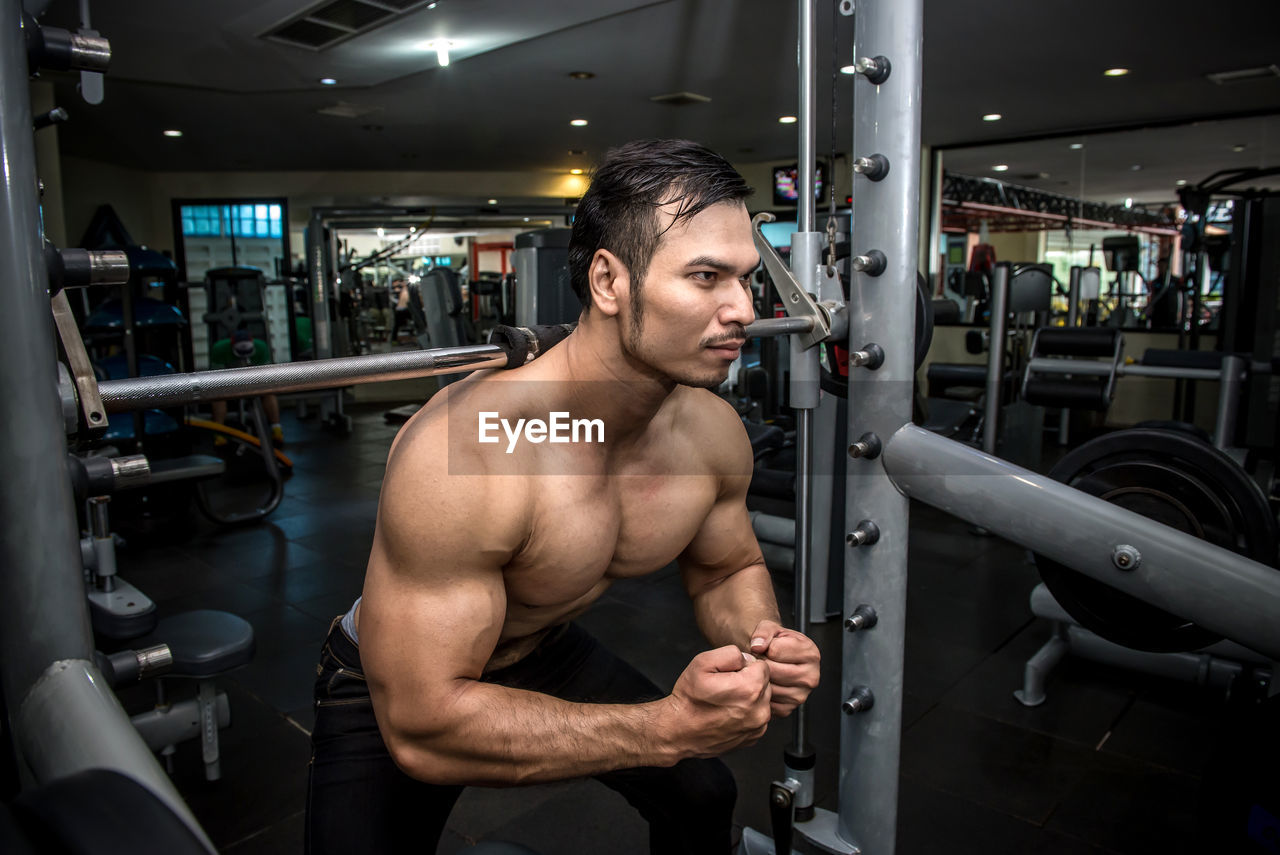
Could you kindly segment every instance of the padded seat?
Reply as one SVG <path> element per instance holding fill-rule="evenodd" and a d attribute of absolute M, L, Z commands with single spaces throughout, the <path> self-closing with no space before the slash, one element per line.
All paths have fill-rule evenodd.
<path fill-rule="evenodd" d="M 160 619 L 150 639 L 137 646 L 163 642 L 168 645 L 173 655 L 173 665 L 166 675 L 193 678 L 210 678 L 246 664 L 253 659 L 255 643 L 252 625 L 239 616 L 226 612 L 210 610 L 195 610 Z"/>

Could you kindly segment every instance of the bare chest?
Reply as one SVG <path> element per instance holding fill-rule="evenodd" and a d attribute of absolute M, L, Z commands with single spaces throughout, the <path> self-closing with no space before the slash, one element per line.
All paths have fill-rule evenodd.
<path fill-rule="evenodd" d="M 602 479 L 586 476 L 551 477 L 543 490 L 530 541 L 505 570 L 510 618 L 517 618 L 520 611 L 556 613 L 559 620 L 583 610 L 615 580 L 643 575 L 661 569 L 677 557 L 692 540 L 713 504 L 716 490 L 713 479 L 686 475 L 645 476 L 637 475 Z"/>

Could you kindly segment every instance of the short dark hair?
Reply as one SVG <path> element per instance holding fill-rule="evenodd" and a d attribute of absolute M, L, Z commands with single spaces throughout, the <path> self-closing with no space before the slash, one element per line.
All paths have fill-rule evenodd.
<path fill-rule="evenodd" d="M 628 143 L 609 151 L 604 162 L 594 171 L 589 189 L 577 207 L 568 253 L 571 286 L 585 309 L 591 304 L 587 273 L 592 259 L 599 248 L 612 252 L 626 266 L 635 285 L 640 285 L 663 234 L 658 228 L 657 208 L 672 202 L 679 202 L 677 213 L 669 228 L 714 204 L 726 201 L 742 202 L 754 192 L 726 159 L 696 143 L 685 140 L 647 140 Z"/>

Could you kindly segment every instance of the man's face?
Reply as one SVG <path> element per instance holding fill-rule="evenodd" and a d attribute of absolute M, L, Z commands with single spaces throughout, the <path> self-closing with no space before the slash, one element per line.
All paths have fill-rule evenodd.
<path fill-rule="evenodd" d="M 752 238 L 750 222 L 745 206 L 736 201 L 712 204 L 692 218 L 681 221 L 662 235 L 642 284 L 631 282 L 631 300 L 621 309 L 626 354 L 680 384 L 713 389 L 726 379 L 730 365 L 737 356 L 745 338 L 744 327 L 754 319 L 749 277 L 760 262 Z M 658 211 L 660 230 L 672 221 L 674 212 L 666 206 Z"/>

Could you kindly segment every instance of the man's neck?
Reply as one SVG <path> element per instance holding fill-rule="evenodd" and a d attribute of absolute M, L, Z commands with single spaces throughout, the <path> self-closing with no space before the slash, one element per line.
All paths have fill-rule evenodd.
<path fill-rule="evenodd" d="M 601 419 L 609 426 L 607 444 L 636 437 L 642 433 L 678 387 L 676 383 L 641 366 L 621 350 L 616 320 L 611 318 L 585 317 L 562 345 L 543 358 L 550 360 L 558 356 L 555 373 L 568 382 L 567 394 L 574 418 Z"/>

